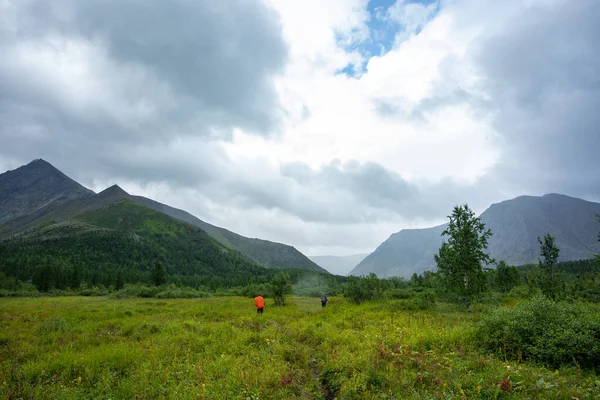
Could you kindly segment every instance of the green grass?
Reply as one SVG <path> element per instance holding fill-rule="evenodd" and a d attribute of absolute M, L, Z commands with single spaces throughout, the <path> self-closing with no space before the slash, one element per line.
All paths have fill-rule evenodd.
<path fill-rule="evenodd" d="M 592 372 L 571 367 L 556 371 L 535 364 L 510 362 L 482 353 L 473 347 L 473 329 L 482 312 L 469 313 L 441 303 L 434 311 L 401 311 L 396 300 L 353 305 L 340 298 L 332 298 L 326 309 L 321 309 L 319 299 L 291 297 L 285 307 L 272 307 L 268 301 L 264 315 L 256 315 L 252 299 L 233 297 L 169 300 L 91 298 L 70 297 L 66 298 L 0 299 L 0 398 L 71 399 L 91 398 L 96 399 L 333 399 L 406 399 L 515 398 L 552 399 L 599 398 L 600 379 Z M 500 390 L 499 382 L 510 381 L 510 391 Z"/>

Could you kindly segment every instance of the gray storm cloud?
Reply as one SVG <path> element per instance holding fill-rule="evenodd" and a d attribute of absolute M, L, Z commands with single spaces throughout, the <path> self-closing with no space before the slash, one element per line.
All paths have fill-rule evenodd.
<path fill-rule="evenodd" d="M 317 167 L 300 162 L 277 165 L 265 162 L 248 163 L 231 157 L 222 146 L 237 127 L 269 139 L 278 133 L 283 112 L 273 80 L 286 69 L 289 54 L 277 13 L 257 0 L 152 2 L 103 0 L 27 0 L 0 2 L 0 145 L 0 157 L 25 162 L 42 156 L 86 185 L 94 179 L 132 181 L 142 185 L 165 181 L 174 189 L 189 189 L 201 194 L 207 203 L 196 207 L 208 211 L 214 202 L 221 207 L 247 211 L 280 212 L 299 222 L 281 241 L 308 243 L 339 232 L 338 244 L 363 240 L 362 231 L 346 235 L 349 226 L 368 226 L 372 234 L 376 223 L 441 220 L 455 204 L 466 202 L 480 209 L 508 195 L 558 192 L 600 200 L 600 176 L 600 112 L 600 74 L 600 3 L 594 0 L 554 1 L 521 10 L 500 29 L 484 34 L 459 58 L 449 58 L 440 64 L 440 78 L 430 96 L 406 109 L 406 98 L 390 96 L 373 100 L 379 116 L 419 122 L 443 107 L 468 104 L 478 116 L 490 117 L 501 153 L 499 162 L 474 184 L 461 183 L 449 178 L 436 182 L 410 180 L 375 161 L 333 161 Z M 457 83 L 465 61 L 477 75 L 477 84 L 467 88 Z M 284 236 L 284 229 L 274 221 L 261 222 L 267 230 Z M 319 229 L 306 235 L 302 223 L 318 225 Z"/>

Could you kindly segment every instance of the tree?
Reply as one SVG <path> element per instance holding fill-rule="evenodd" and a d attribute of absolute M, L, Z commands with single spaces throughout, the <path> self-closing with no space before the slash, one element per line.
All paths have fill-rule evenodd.
<path fill-rule="evenodd" d="M 415 271 L 412 276 L 410 282 L 412 286 L 419 286 L 423 283 L 423 279 L 424 279 L 422 275 L 418 275 Z"/>
<path fill-rule="evenodd" d="M 387 289 L 385 282 L 377 277 L 376 273 L 371 273 L 365 277 L 360 277 L 352 276 L 348 277 L 347 283 L 344 289 L 344 296 L 354 303 L 359 304 L 364 301 L 369 300 L 374 300 L 382 298 L 385 290 Z"/>
<path fill-rule="evenodd" d="M 152 272 L 151 279 L 152 277 L 152 283 L 156 286 L 160 286 L 166 283 L 166 275 L 164 269 L 160 263 L 156 263 Z"/>
<path fill-rule="evenodd" d="M 555 238 L 549 234 L 545 234 L 543 241 L 538 237 L 538 242 L 540 245 L 541 259 L 538 259 L 541 272 L 540 281 L 540 288 L 543 294 L 547 297 L 554 300 L 558 297 L 560 289 L 560 281 L 556 267 L 556 265 L 560 250 L 555 244 Z"/>
<path fill-rule="evenodd" d="M 599 267 L 600 265 L 600 254 L 598 255 L 596 255 L 596 260 Z M 600 214 L 595 215 L 600 223 Z M 600 243 L 600 231 L 597 238 Z"/>
<path fill-rule="evenodd" d="M 115 289 L 118 290 L 122 289 L 124 287 L 124 283 L 123 279 L 122 272 L 120 269 L 117 273 L 115 283 Z"/>
<path fill-rule="evenodd" d="M 513 266 L 508 266 L 504 261 L 500 261 L 496 267 L 495 280 L 495 285 L 496 289 L 502 292 L 508 292 L 518 284 L 519 278 L 519 273 L 517 269 Z"/>
<path fill-rule="evenodd" d="M 466 204 L 459 206 L 455 206 L 452 213 L 449 217 L 448 227 L 442 232 L 442 236 L 449 236 L 448 241 L 442 244 L 438 254 L 434 257 L 443 282 L 446 289 L 460 296 L 465 302 L 468 311 L 470 311 L 470 304 L 481 291 L 485 284 L 482 264 L 486 265 L 493 262 L 489 255 L 485 253 L 488 245 L 488 240 L 492 233 L 490 229 L 486 229 L 484 224 Z"/>
<path fill-rule="evenodd" d="M 271 289 L 274 299 L 275 305 L 284 306 L 285 304 L 285 295 L 290 293 L 292 287 L 290 275 L 286 272 L 281 272 L 273 276 L 271 280 Z"/>
<path fill-rule="evenodd" d="M 71 289 L 76 290 L 79 288 L 81 281 L 81 274 L 80 267 L 76 264 L 73 268 L 70 278 L 69 287 L 70 285 Z"/>

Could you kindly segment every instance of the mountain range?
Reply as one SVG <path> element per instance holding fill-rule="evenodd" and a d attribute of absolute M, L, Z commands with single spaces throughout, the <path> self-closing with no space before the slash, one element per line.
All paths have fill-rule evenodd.
<path fill-rule="evenodd" d="M 595 214 L 600 214 L 600 204 L 559 194 L 547 194 L 543 196 L 522 196 L 492 205 L 480 215 L 481 220 L 492 230 L 493 234 L 489 241 L 488 253 L 498 261 L 503 260 L 510 265 L 522 265 L 537 262 L 539 255 L 539 245 L 536 238 L 549 234 L 556 238 L 556 244 L 560 249 L 559 261 L 568 261 L 591 258 L 600 252 L 600 243 L 597 239 L 600 226 Z M 444 240 L 442 234 L 447 224 L 424 229 L 405 229 L 393 234 L 351 271 L 350 275 L 364 275 L 373 272 L 382 277 L 396 276 L 409 277 L 415 272 L 419 273 L 435 268 L 434 256 Z"/>
<path fill-rule="evenodd" d="M 234 274 L 243 278 L 236 283 L 249 282 L 253 276 L 267 276 L 269 271 L 284 269 L 346 275 L 365 275 L 374 271 L 379 277 L 400 276 L 405 277 L 435 268 L 434 257 L 444 239 L 442 235 L 446 224 L 424 229 L 405 229 L 393 234 L 372 253 L 341 257 L 333 256 L 314 256 L 311 260 L 292 246 L 244 236 L 210 224 L 184 211 L 141 196 L 131 195 L 115 184 L 97 194 L 76 182 L 44 160 L 39 159 L 16 169 L 0 174 L 0 254 L 6 268 L 7 262 L 24 279 L 35 272 L 28 267 L 32 264 L 74 269 L 86 267 L 89 275 L 103 270 L 114 279 L 116 265 L 127 265 L 131 280 L 148 278 L 148 260 L 161 261 L 172 274 L 183 274 L 181 279 L 191 276 L 212 277 L 213 287 Z M 491 205 L 480 217 L 493 234 L 489 242 L 489 253 L 493 258 L 515 265 L 536 263 L 539 253 L 537 238 L 549 234 L 553 235 L 560 250 L 560 261 L 587 259 L 600 252 L 600 244 L 597 240 L 600 224 L 594 216 L 600 213 L 600 204 L 558 194 L 548 194 L 543 196 L 523 196 Z"/>
<path fill-rule="evenodd" d="M 0 175 L 0 238 L 40 237 L 40 230 L 54 231 L 53 227 L 76 226 L 80 229 L 82 224 L 80 217 L 97 210 L 106 210 L 115 204 L 133 203 L 158 213 L 146 214 L 146 218 L 156 218 L 158 214 L 165 215 L 181 224 L 190 225 L 205 233 L 216 243 L 226 249 L 236 252 L 262 267 L 276 269 L 298 269 L 326 273 L 327 271 L 316 264 L 291 246 L 259 239 L 245 237 L 225 229 L 207 223 L 186 212 L 144 197 L 131 195 L 115 185 L 97 194 L 68 177 L 46 161 L 38 159 L 26 165 Z M 131 211 L 137 208 L 126 208 Z M 113 226 L 104 228 L 117 228 Z"/>

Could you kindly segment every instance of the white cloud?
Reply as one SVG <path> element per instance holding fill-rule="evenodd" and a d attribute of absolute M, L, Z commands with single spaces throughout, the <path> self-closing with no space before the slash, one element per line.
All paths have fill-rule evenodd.
<path fill-rule="evenodd" d="M 5 55 L 0 62 L 0 138 L 7 143 L 0 153 L 0 167 L 14 167 L 30 158 L 61 159 L 57 166 L 97 190 L 114 181 L 129 190 L 187 210 L 201 218 L 245 235 L 289 243 L 310 254 L 351 254 L 371 250 L 396 230 L 439 223 L 456 202 L 468 201 L 480 212 L 488 204 L 531 184 L 541 173 L 535 166 L 548 164 L 530 154 L 535 147 L 526 139 L 528 130 L 545 126 L 544 120 L 556 121 L 553 127 L 577 127 L 577 123 L 556 112 L 562 106 L 574 113 L 584 104 L 595 104 L 596 91 L 565 92 L 573 82 L 565 77 L 535 113 L 517 102 L 537 95 L 535 88 L 561 76 L 569 77 L 568 68 L 544 69 L 524 56 L 531 53 L 543 64 L 547 57 L 557 57 L 548 43 L 561 43 L 562 58 L 569 61 L 569 48 L 558 33 L 550 42 L 549 27 L 561 25 L 560 15 L 575 16 L 563 21 L 568 37 L 582 38 L 583 53 L 595 51 L 585 39 L 593 28 L 577 24 L 577 10 L 585 3 L 593 11 L 593 0 L 582 0 L 570 15 L 567 0 L 444 0 L 426 5 L 400 0 L 381 16 L 402 26 L 389 52 L 368 59 L 356 49 L 381 33 L 369 32 L 368 0 L 267 0 L 279 15 L 279 21 L 266 9 L 257 14 L 257 26 L 242 13 L 222 26 L 208 24 L 224 11 L 215 3 L 208 11 L 188 1 L 181 14 L 207 22 L 205 35 L 201 29 L 192 39 L 179 24 L 161 26 L 159 38 L 176 49 L 171 60 L 156 57 L 135 41 L 122 44 L 117 36 L 93 40 L 94 34 L 80 36 L 67 29 L 40 34 L 44 24 L 31 24 L 34 34 L 25 41 L 13 33 L 20 28 L 21 3 L 0 0 L 0 34 L 12 39 L 0 43 Z M 578 186 L 552 179 L 558 175 L 555 170 L 536 190 L 571 188 L 576 196 Z M 160 11 L 131 22 L 142 32 L 149 32 Z M 580 67 L 580 85 L 588 85 L 597 69 Z M 349 64 L 366 68 L 354 77 L 336 73 Z M 72 11 L 54 7 L 60 21 L 77 22 Z M 510 157 L 536 161 L 527 175 L 522 171 L 523 165 Z M 547 47 L 534 48 L 523 36 L 531 34 Z M 509 64 L 489 56 L 492 44 Z M 251 39 L 240 38 L 235 27 L 241 23 Z M 51 145 L 64 136 L 66 145 L 51 151 Z M 214 56 L 197 58 L 205 44 Z M 581 56 L 577 65 L 596 65 Z M 227 50 L 212 48 L 214 38 Z M 69 135 L 64 122 L 75 122 Z M 199 70 L 189 67 L 206 58 Z M 167 37 L 174 27 L 178 40 Z M 512 84 L 497 90 L 503 79 Z M 129 27 L 118 25 L 115 36 Z M 114 12 L 105 1 L 106 16 Z M 510 54 L 517 47 L 526 54 Z"/>

